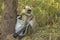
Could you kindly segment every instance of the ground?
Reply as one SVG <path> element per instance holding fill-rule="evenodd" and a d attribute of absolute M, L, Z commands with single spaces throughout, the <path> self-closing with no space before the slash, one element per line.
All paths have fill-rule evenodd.
<path fill-rule="evenodd" d="M 55 28 L 43 28 L 45 27 L 41 28 L 37 29 L 38 30 L 33 33 L 33 34 L 25 36 L 25 37 L 21 39 L 23 40 L 60 40 L 60 30 Z M 9 34 L 8 36 L 7 34 L 6 40 L 18 40 L 18 38 L 15 39 L 15 37 L 14 39 L 12 35 L 14 34 Z M 1 32 L 1 31 L 0 30 L 0 32 Z"/>

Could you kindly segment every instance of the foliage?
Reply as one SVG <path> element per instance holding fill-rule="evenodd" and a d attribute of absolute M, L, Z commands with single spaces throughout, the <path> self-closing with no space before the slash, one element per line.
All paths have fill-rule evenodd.
<path fill-rule="evenodd" d="M 2 5 L 2 0 L 0 0 L 0 15 L 2 11 L 1 7 Z"/>

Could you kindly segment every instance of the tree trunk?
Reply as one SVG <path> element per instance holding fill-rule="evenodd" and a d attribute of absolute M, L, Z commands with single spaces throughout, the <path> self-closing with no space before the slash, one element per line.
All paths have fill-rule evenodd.
<path fill-rule="evenodd" d="M 5 0 L 3 1 L 4 5 L 4 8 L 2 14 L 2 20 L 3 18 L 2 22 L 3 32 L 3 40 L 5 40 L 6 36 L 9 34 L 13 33 L 14 32 L 14 28 L 16 20 L 17 10 L 17 0 Z"/>

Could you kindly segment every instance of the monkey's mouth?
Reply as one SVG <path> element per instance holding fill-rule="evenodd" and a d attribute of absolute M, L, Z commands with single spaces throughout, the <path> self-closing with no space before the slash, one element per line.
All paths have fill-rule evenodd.
<path fill-rule="evenodd" d="M 31 10 L 28 10 L 27 13 L 30 14 L 31 12 Z"/>

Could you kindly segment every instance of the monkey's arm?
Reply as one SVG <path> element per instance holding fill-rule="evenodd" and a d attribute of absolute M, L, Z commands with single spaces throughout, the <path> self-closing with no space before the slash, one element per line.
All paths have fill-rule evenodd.
<path fill-rule="evenodd" d="M 34 16 L 31 14 L 29 18 L 28 22 L 32 20 L 33 20 Z"/>

